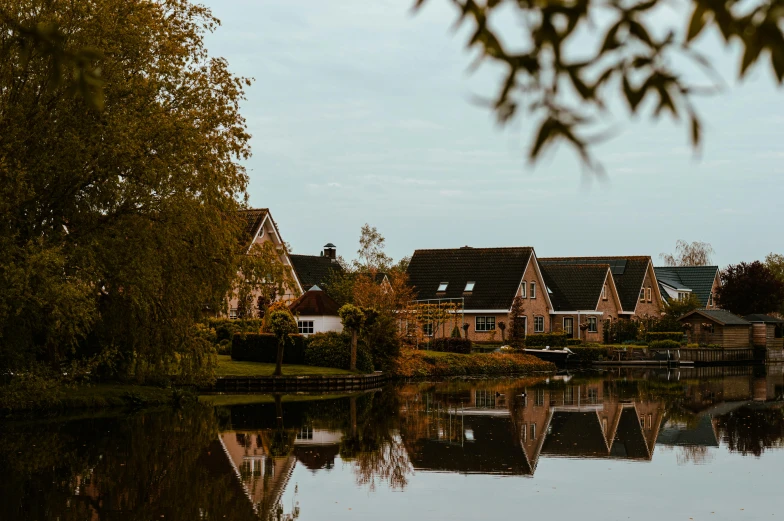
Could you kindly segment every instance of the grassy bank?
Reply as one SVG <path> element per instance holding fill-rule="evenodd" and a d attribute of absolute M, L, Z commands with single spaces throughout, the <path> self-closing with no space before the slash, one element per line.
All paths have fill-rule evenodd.
<path fill-rule="evenodd" d="M 472 354 L 468 355 L 404 349 L 396 361 L 391 372 L 395 377 L 468 376 L 490 376 L 518 374 L 530 374 L 540 372 L 553 372 L 555 368 L 554 364 L 539 359 L 529 355 L 492 353 L 488 354 Z"/>
<path fill-rule="evenodd" d="M 275 369 L 275 364 L 255 362 L 247 362 L 233 361 L 229 355 L 218 355 L 218 363 L 215 373 L 215 377 L 234 376 L 272 376 Z M 301 365 L 291 365 L 283 364 L 282 371 L 284 376 L 314 376 L 337 375 L 350 375 L 355 373 L 342 369 Z"/>

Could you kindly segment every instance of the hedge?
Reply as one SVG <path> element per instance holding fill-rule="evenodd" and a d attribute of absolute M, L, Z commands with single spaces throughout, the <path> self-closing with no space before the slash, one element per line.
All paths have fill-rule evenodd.
<path fill-rule="evenodd" d="M 681 346 L 680 342 L 672 340 L 657 340 L 653 341 L 649 344 L 649 348 L 653 350 L 658 350 L 679 349 Z"/>
<path fill-rule="evenodd" d="M 426 349 L 433 351 L 446 352 L 462 354 L 470 354 L 472 349 L 472 343 L 469 339 L 449 337 L 451 338 L 437 338 L 432 340 L 426 345 Z"/>
<path fill-rule="evenodd" d="M 345 333 L 328 332 L 314 334 L 309 337 L 305 351 L 305 364 L 311 366 L 340 368 L 348 370 L 350 366 L 350 335 Z M 357 351 L 357 370 L 364 372 L 372 372 L 374 368 L 370 351 L 358 342 Z"/>
<path fill-rule="evenodd" d="M 583 363 L 606 360 L 612 358 L 611 349 L 606 347 L 588 346 L 581 347 L 570 347 L 570 349 L 574 354 L 569 357 L 569 361 Z"/>
<path fill-rule="evenodd" d="M 533 334 L 526 336 L 524 345 L 527 347 L 543 347 L 547 346 L 556 347 L 565 347 L 567 344 L 567 337 L 565 333 L 559 332 L 549 333 Z"/>
<path fill-rule="evenodd" d="M 274 335 L 266 333 L 245 334 L 237 333 L 232 340 L 231 356 L 232 360 L 268 363 L 276 363 L 278 342 Z M 284 349 L 283 364 L 305 365 L 305 340 L 303 335 L 290 335 Z"/>
<path fill-rule="evenodd" d="M 645 336 L 645 340 L 649 343 L 656 341 L 669 340 L 681 343 L 684 337 L 684 332 L 648 332 Z"/>
<path fill-rule="evenodd" d="M 236 333 L 258 333 L 261 329 L 263 323 L 263 319 L 239 319 L 217 318 L 211 318 L 207 320 L 207 326 L 215 330 L 216 336 L 216 344 L 223 340 L 227 340 L 231 341 Z"/>
<path fill-rule="evenodd" d="M 572 346 L 579 346 L 583 345 L 583 341 L 580 339 L 568 338 L 566 342 L 566 345 L 571 347 Z"/>

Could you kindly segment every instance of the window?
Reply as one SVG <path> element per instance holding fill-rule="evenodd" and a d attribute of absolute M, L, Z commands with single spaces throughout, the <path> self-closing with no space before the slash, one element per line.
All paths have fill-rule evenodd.
<path fill-rule="evenodd" d="M 496 404 L 495 398 L 495 392 L 486 390 L 477 390 L 475 393 L 475 401 L 476 407 L 485 408 L 494 408 Z"/>
<path fill-rule="evenodd" d="M 527 285 L 526 281 L 523 281 L 521 285 L 521 291 L 520 295 L 522 298 L 526 298 L 526 289 Z"/>
<path fill-rule="evenodd" d="M 441 282 L 438 287 L 437 291 L 440 292 L 445 292 L 448 286 L 448 282 Z"/>
<path fill-rule="evenodd" d="M 231 308 L 229 312 L 229 318 L 232 319 L 237 319 L 238 317 L 238 309 L 236 308 Z"/>
<path fill-rule="evenodd" d="M 603 288 L 602 289 L 602 300 L 607 300 L 607 284 L 604 284 Z"/>
<path fill-rule="evenodd" d="M 542 316 L 535 316 L 534 319 L 534 333 L 543 333 L 544 331 L 544 317 Z"/>
<path fill-rule="evenodd" d="M 571 317 L 563 317 L 563 330 L 567 337 L 568 338 L 573 338 L 574 330 L 574 319 Z"/>
<path fill-rule="evenodd" d="M 433 336 L 433 324 L 431 323 L 425 323 L 427 324 L 423 324 L 422 328 L 424 336 Z"/>
<path fill-rule="evenodd" d="M 707 307 L 713 307 L 713 292 L 711 292 L 708 299 Z"/>
<path fill-rule="evenodd" d="M 639 301 L 641 302 L 645 302 L 645 288 L 642 288 L 640 292 Z"/>
<path fill-rule="evenodd" d="M 522 424 L 521 433 L 521 442 L 525 443 L 527 440 L 527 426 L 526 424 Z"/>
<path fill-rule="evenodd" d="M 532 423 L 530 426 L 530 436 L 531 440 L 535 440 L 536 438 L 536 423 Z"/>
<path fill-rule="evenodd" d="M 475 323 L 475 331 L 480 332 L 491 331 L 495 331 L 495 317 L 491 316 L 477 316 Z"/>
<path fill-rule="evenodd" d="M 593 404 L 597 404 L 599 400 L 598 397 L 598 389 L 593 387 L 587 389 L 587 397 L 588 403 Z"/>
<path fill-rule="evenodd" d="M 572 387 L 568 387 L 564 390 L 563 399 L 563 404 L 566 405 L 574 405 L 575 401 L 574 392 L 574 388 Z"/>
<path fill-rule="evenodd" d="M 536 389 L 535 392 L 535 401 L 534 405 L 538 407 L 542 406 L 544 405 L 545 391 L 544 389 Z"/>
<path fill-rule="evenodd" d="M 300 334 L 314 334 L 314 321 L 306 320 L 299 320 L 298 323 L 298 329 Z"/>
<path fill-rule="evenodd" d="M 313 438 L 313 431 L 312 427 L 301 427 L 300 432 L 296 435 L 296 439 L 301 440 L 312 440 Z"/>
<path fill-rule="evenodd" d="M 597 317 L 588 317 L 587 319 L 588 327 L 587 331 L 590 333 L 597 333 L 598 331 Z"/>
<path fill-rule="evenodd" d="M 647 289 L 647 300 L 648 302 L 652 302 L 652 290 L 650 286 Z"/>
<path fill-rule="evenodd" d="M 531 299 L 535 299 L 536 297 L 536 284 L 535 282 L 531 282 L 530 285 L 530 297 Z"/>
<path fill-rule="evenodd" d="M 687 292 L 678 292 L 678 299 L 679 301 L 683 301 L 688 300 L 689 296 L 689 293 Z"/>
<path fill-rule="evenodd" d="M 474 281 L 471 281 L 467 282 L 465 287 L 464 292 L 472 292 L 474 289 L 475 283 Z"/>

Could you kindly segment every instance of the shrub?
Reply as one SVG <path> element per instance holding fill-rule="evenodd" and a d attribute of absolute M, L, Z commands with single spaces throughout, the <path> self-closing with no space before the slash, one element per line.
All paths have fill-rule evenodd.
<path fill-rule="evenodd" d="M 471 354 L 472 343 L 470 340 L 461 338 L 449 338 L 439 338 L 431 340 L 426 346 L 427 350 L 446 352 L 465 354 Z"/>
<path fill-rule="evenodd" d="M 394 318 L 384 315 L 379 315 L 369 324 L 366 323 L 361 336 L 360 347 L 370 353 L 372 360 L 372 364 L 376 369 L 387 370 L 389 369 L 395 357 L 399 355 L 401 347 L 401 342 L 396 323 Z"/>
<path fill-rule="evenodd" d="M 679 349 L 681 345 L 680 343 L 673 340 L 658 340 L 650 342 L 649 348 L 653 350 L 658 350 Z"/>
<path fill-rule="evenodd" d="M 305 350 L 305 365 L 349 369 L 350 363 L 351 336 L 345 333 L 327 332 L 312 335 L 308 340 Z M 364 343 L 357 346 L 357 370 L 364 372 L 373 372 L 373 362 L 369 351 Z"/>
<path fill-rule="evenodd" d="M 215 342 L 219 343 L 223 340 L 227 340 L 231 341 L 236 333 L 258 333 L 261 331 L 263 319 L 239 319 L 217 318 L 207 319 L 207 326 L 215 331 Z"/>
<path fill-rule="evenodd" d="M 579 347 L 570 348 L 574 354 L 569 358 L 569 362 L 587 363 L 595 361 L 599 361 L 612 358 L 609 348 L 601 346 L 581 346 Z"/>
<path fill-rule="evenodd" d="M 631 340 L 636 340 L 638 336 L 640 324 L 638 321 L 634 320 L 619 319 L 612 321 L 605 321 L 603 333 L 605 344 L 622 343 Z"/>
<path fill-rule="evenodd" d="M 242 361 L 250 361 L 268 363 L 276 363 L 277 353 L 277 340 L 275 336 L 267 333 L 243 334 L 238 333 L 234 336 L 231 347 L 231 356 L 233 360 Z M 305 363 L 305 340 L 303 336 L 297 334 L 288 336 L 284 350 L 283 363 L 301 365 Z"/>
<path fill-rule="evenodd" d="M 227 339 L 223 339 L 217 344 L 216 350 L 219 355 L 230 355 L 232 348 L 232 341 Z"/>
<path fill-rule="evenodd" d="M 579 346 L 583 345 L 583 341 L 579 339 L 570 338 L 566 340 L 566 345 L 569 346 Z"/>
<path fill-rule="evenodd" d="M 407 349 L 402 351 L 396 362 L 392 372 L 397 377 L 431 377 L 493 375 L 510 375 L 529 374 L 537 372 L 555 372 L 555 367 L 552 363 L 543 361 L 533 356 L 512 354 L 498 353 L 465 355 L 452 353 L 444 355 L 437 355 L 431 352 Z"/>
<path fill-rule="evenodd" d="M 556 347 L 563 347 L 567 345 L 567 337 L 565 333 L 559 332 L 553 333 L 544 333 L 528 335 L 525 339 L 524 344 L 527 347 L 543 347 L 547 346 Z"/>
<path fill-rule="evenodd" d="M 648 344 L 647 342 L 640 340 L 626 340 L 621 343 L 621 345 L 632 346 L 647 346 Z"/>
<path fill-rule="evenodd" d="M 668 332 L 650 332 L 646 333 L 645 338 L 648 343 L 661 340 L 670 340 L 678 342 L 682 342 L 684 335 L 684 333 L 680 331 L 672 331 Z"/>
<path fill-rule="evenodd" d="M 451 335 L 452 338 L 461 338 L 461 335 L 459 327 L 456 325 L 455 325 L 452 330 Z"/>

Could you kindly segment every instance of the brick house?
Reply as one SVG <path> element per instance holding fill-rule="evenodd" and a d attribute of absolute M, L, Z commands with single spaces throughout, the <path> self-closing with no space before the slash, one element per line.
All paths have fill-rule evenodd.
<path fill-rule="evenodd" d="M 554 310 L 551 317 L 552 331 L 564 331 L 570 338 L 582 339 L 591 342 L 602 342 L 605 320 L 616 321 L 623 310 L 613 276 L 609 264 L 564 264 L 541 262 L 541 269 Z"/>
<path fill-rule="evenodd" d="M 460 302 L 463 308 L 458 321 L 468 325 L 467 337 L 475 341 L 501 341 L 501 335 L 498 326 L 499 321 L 509 322 L 509 315 L 514 299 L 519 296 L 524 301 L 524 311 L 517 319 L 522 321 L 526 334 L 551 331 L 550 316 L 553 309 L 534 250 L 530 247 L 488 248 L 466 247 L 452 249 L 424 249 L 415 251 L 407 269 L 409 281 L 420 302 Z M 429 329 L 425 324 L 425 335 L 436 337 L 449 336 L 454 325 L 450 322 Z"/>
<path fill-rule="evenodd" d="M 592 264 L 609 265 L 612 276 L 622 308 L 617 314 L 620 319 L 642 318 L 648 316 L 655 317 L 662 316 L 663 302 L 656 276 L 650 256 L 613 256 L 611 257 L 583 257 L 543 258 L 539 259 L 540 265 L 587 265 Z"/>
<path fill-rule="evenodd" d="M 716 309 L 715 296 L 720 284 L 720 271 L 718 266 L 689 266 L 669 267 L 654 267 L 661 295 L 666 301 L 687 299 L 692 294 L 699 300 L 701 306 L 707 309 Z"/>

